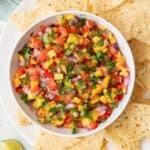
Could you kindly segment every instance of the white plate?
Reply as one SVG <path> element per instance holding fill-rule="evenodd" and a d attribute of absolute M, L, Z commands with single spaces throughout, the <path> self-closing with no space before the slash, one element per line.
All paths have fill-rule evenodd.
<path fill-rule="evenodd" d="M 9 72 L 8 71 L 8 61 L 10 57 L 10 51 L 12 51 L 13 50 L 15 45 L 21 34 L 11 20 L 9 20 L 7 24 L 3 33 L 1 42 L 0 43 L 0 48 L 1 52 L 0 59 L 0 65 L 1 69 L 0 78 L 0 95 L 1 101 L 7 112 L 11 121 L 16 128 L 29 144 L 33 145 L 35 143 L 35 139 L 37 134 L 39 130 L 40 129 L 36 127 L 38 126 L 31 125 L 24 127 L 26 126 L 21 126 L 18 124 L 17 111 L 17 106 L 15 102 L 15 100 L 11 94 L 9 85 L 7 77 Z M 34 0 L 24 0 L 21 4 L 17 9 L 16 11 L 19 12 L 22 10 L 32 9 L 34 2 Z M 142 147 L 143 147 L 142 150 L 150 150 L 150 140 L 147 139 L 143 142 Z M 112 144 L 108 144 L 109 150 L 117 150 Z"/>

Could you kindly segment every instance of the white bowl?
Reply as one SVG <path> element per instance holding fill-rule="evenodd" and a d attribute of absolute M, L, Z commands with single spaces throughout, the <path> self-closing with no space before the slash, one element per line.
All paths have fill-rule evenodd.
<path fill-rule="evenodd" d="M 15 97 L 16 101 L 19 106 L 21 110 L 30 121 L 41 128 L 44 129 L 50 133 L 53 134 L 66 137 L 77 137 L 86 136 L 97 132 L 105 128 L 111 124 L 112 122 L 116 120 L 123 111 L 127 105 L 129 101 L 134 87 L 135 75 L 135 69 L 134 60 L 130 49 L 125 39 L 119 31 L 112 25 L 102 18 L 92 14 L 84 12 L 78 11 L 65 11 L 63 12 L 57 13 L 46 17 L 37 22 L 30 27 L 21 37 L 17 43 L 15 48 L 13 52 L 12 51 L 12 56 L 10 62 L 9 71 L 10 69 L 10 85 L 12 89 L 13 94 Z M 130 82 L 129 82 L 127 94 L 124 96 L 123 100 L 119 103 L 118 107 L 114 110 L 110 117 L 103 123 L 99 124 L 99 125 L 96 129 L 88 131 L 85 129 L 79 129 L 78 133 L 74 134 L 71 134 L 70 129 L 64 128 L 57 128 L 50 124 L 40 124 L 37 120 L 36 114 L 23 102 L 15 91 L 13 87 L 12 82 L 13 76 L 18 67 L 18 65 L 17 52 L 23 47 L 26 42 L 28 42 L 30 35 L 32 32 L 36 32 L 35 33 L 39 31 L 39 26 L 43 24 L 48 25 L 54 23 L 56 23 L 56 17 L 64 14 L 68 14 L 69 13 L 74 14 L 77 16 L 86 18 L 94 21 L 98 24 L 102 24 L 114 34 L 116 38 L 121 51 L 126 58 L 127 64 L 129 68 L 130 72 Z"/>

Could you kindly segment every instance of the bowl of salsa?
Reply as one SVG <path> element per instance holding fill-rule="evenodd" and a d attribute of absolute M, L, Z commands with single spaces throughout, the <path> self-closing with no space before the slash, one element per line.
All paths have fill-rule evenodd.
<path fill-rule="evenodd" d="M 129 47 L 126 41 L 119 31 L 112 25 L 102 18 L 89 13 L 77 11 L 67 11 L 65 12 L 60 12 L 42 19 L 33 25 L 22 35 L 13 52 L 10 64 L 10 81 L 13 93 L 20 108 L 31 121 L 37 125 L 45 129 L 51 133 L 62 136 L 71 137 L 79 137 L 95 133 L 105 128 L 113 122 L 124 110 L 130 99 L 134 85 L 135 74 L 135 70 L 133 57 Z"/>

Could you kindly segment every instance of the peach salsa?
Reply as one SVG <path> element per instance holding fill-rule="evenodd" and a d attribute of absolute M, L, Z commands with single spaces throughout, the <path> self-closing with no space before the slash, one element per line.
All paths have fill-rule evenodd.
<path fill-rule="evenodd" d="M 14 76 L 13 84 L 16 91 L 27 105 L 37 113 L 37 120 L 41 123 L 50 123 L 55 126 L 60 128 L 61 127 L 70 128 L 72 133 L 75 134 L 78 128 L 83 128 L 90 130 L 97 128 L 99 124 L 103 123 L 111 114 L 118 104 L 123 98 L 126 93 L 129 82 L 129 69 L 127 65 L 126 60 L 120 50 L 116 39 L 113 33 L 100 24 L 88 19 L 70 14 L 68 14 L 57 17 L 57 24 L 41 25 L 38 33 L 31 33 L 30 39 L 18 53 L 19 66 Z"/>

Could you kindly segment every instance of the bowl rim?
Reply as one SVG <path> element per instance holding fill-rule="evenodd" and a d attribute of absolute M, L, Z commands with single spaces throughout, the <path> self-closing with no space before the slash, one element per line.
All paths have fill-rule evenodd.
<path fill-rule="evenodd" d="M 127 42 L 121 32 L 113 25 L 103 18 L 99 16 L 97 16 L 91 13 L 82 11 L 72 10 L 68 10 L 66 11 L 56 12 L 50 15 L 43 17 L 35 22 L 25 30 L 21 36 L 20 36 L 15 45 L 10 53 L 9 66 L 9 86 L 11 87 L 11 91 L 14 99 L 19 109 L 30 122 L 32 122 L 33 125 L 37 126 L 37 127 L 46 131 L 51 134 L 63 137 L 73 138 L 78 137 L 87 136 L 98 132 L 104 129 L 113 123 L 123 112 L 127 106 L 129 102 L 133 92 L 135 80 L 135 64 L 133 55 L 131 50 Z M 118 107 L 120 110 L 109 122 L 106 121 L 102 128 L 98 127 L 97 128 L 86 132 L 86 133 L 68 134 L 64 134 L 56 132 L 52 130 L 46 128 L 41 125 L 43 124 L 39 124 L 34 121 L 24 110 L 17 101 L 13 91 L 13 87 L 11 77 L 11 63 L 13 60 L 13 56 L 16 49 L 20 42 L 28 32 L 31 28 L 33 28 L 43 22 L 44 20 L 51 19 L 51 17 L 56 17 L 60 15 L 64 15 L 65 14 L 84 15 L 85 15 L 91 18 L 95 18 L 90 20 L 100 20 L 103 22 L 104 26 L 109 26 L 109 27 L 105 27 L 112 32 L 109 28 L 113 28 L 115 37 L 117 35 L 122 38 L 122 43 L 124 43 L 126 47 L 126 48 L 130 54 L 131 57 L 130 57 L 132 64 L 130 72 L 131 75 L 131 70 L 132 72 L 132 79 L 130 75 L 131 83 L 130 86 L 130 91 L 128 91 L 126 95 L 128 96 L 128 97 L 124 103 L 124 104 L 122 107 L 122 109 Z M 126 61 L 128 62 L 127 58 Z"/>

